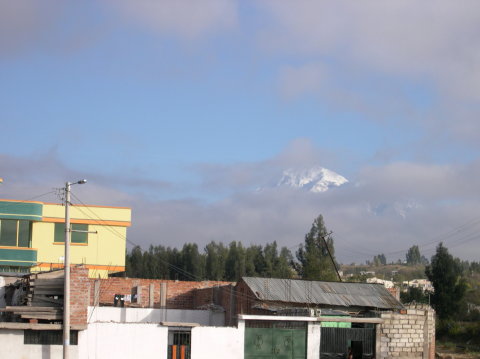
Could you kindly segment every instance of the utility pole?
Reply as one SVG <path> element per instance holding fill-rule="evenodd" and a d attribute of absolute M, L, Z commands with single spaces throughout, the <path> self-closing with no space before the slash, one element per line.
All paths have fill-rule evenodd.
<path fill-rule="evenodd" d="M 331 260 L 338 277 L 340 282 L 342 282 L 342 279 L 339 273 L 337 266 L 333 257 L 328 246 L 327 242 L 325 238 L 325 236 L 322 236 L 323 241 L 327 250 L 329 256 Z M 330 235 L 334 232 L 330 232 L 330 233 L 326 235 L 328 236 Z"/>
<path fill-rule="evenodd" d="M 63 359 L 69 359 L 70 335 L 70 244 L 71 236 L 70 213 L 70 193 L 72 184 L 83 184 L 87 182 L 85 179 L 73 183 L 69 182 L 66 182 L 65 189 L 65 235 L 64 243 L 65 247 L 64 258 L 64 291 L 63 336 Z"/>

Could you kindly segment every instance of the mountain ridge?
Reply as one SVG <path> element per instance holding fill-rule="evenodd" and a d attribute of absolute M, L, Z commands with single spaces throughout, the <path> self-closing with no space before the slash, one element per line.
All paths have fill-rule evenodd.
<path fill-rule="evenodd" d="M 286 186 L 306 190 L 315 193 L 321 193 L 326 191 L 333 187 L 338 187 L 349 182 L 346 178 L 335 172 L 320 166 L 315 166 L 308 168 L 299 170 L 297 169 L 288 169 L 283 171 L 281 180 L 277 184 L 277 186 Z"/>

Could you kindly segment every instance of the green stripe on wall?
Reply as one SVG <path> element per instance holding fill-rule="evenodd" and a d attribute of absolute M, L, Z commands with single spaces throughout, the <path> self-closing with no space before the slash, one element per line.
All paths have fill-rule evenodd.
<path fill-rule="evenodd" d="M 37 262 L 27 262 L 9 261 L 4 261 L 0 260 L 0 266 L 6 266 L 11 267 L 9 266 L 22 267 L 31 267 L 37 264 L 35 263 Z"/>
<path fill-rule="evenodd" d="M 37 250 L 33 249 L 30 250 L 26 249 L 18 249 L 0 248 L 0 262 L 5 261 L 24 261 L 29 263 L 23 265 L 31 265 L 32 263 L 36 263 L 37 259 Z"/>
<path fill-rule="evenodd" d="M 43 210 L 43 204 L 39 203 L 22 202 L 8 201 L 0 201 L 0 218 L 7 219 L 20 219 L 40 221 L 42 220 Z"/>

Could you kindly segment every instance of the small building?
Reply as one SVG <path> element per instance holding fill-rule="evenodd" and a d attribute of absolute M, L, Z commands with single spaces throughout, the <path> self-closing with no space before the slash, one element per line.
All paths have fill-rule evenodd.
<path fill-rule="evenodd" d="M 147 357 L 185 359 L 221 358 L 238 359 L 311 359 L 344 357 L 350 346 L 355 358 L 434 358 L 434 311 L 427 305 L 402 305 L 380 284 L 325 282 L 263 278 L 243 278 L 237 283 L 206 281 L 192 282 L 130 278 L 110 278 L 100 279 L 88 278 L 88 269 L 84 266 L 73 266 L 71 274 L 71 308 L 72 344 L 70 348 L 72 358 L 116 358 Z M 35 306 L 48 290 L 51 304 L 61 270 L 28 275 L 23 280 L 26 286 L 28 305 L 7 306 L 2 311 L 15 317 L 13 321 L 0 322 L 0 345 L 9 358 L 61 358 L 62 346 L 61 301 L 55 301 L 55 307 Z"/>
<path fill-rule="evenodd" d="M 414 280 L 405 281 L 402 283 L 404 288 L 417 288 L 422 290 L 423 292 L 432 293 L 434 292 L 434 288 L 433 285 L 429 280 L 425 279 L 412 279 Z"/>
<path fill-rule="evenodd" d="M 65 206 L 58 204 L 30 201 L 4 200 L 0 201 L 0 271 L 22 273 L 46 271 L 64 267 Z M 71 264 L 83 264 L 88 268 L 90 277 L 106 277 L 112 273 L 125 271 L 125 261 L 127 229 L 131 224 L 131 209 L 124 207 L 116 207 L 85 205 L 75 205 L 70 207 L 72 229 L 80 232 L 72 232 L 71 243 Z"/>
<path fill-rule="evenodd" d="M 345 356 L 350 349 L 353 353 L 354 358 L 378 358 L 399 357 L 432 358 L 434 351 L 434 315 L 430 307 L 406 307 L 381 284 L 312 281 L 283 279 L 243 277 L 236 286 L 236 310 L 240 324 L 245 326 L 245 356 L 252 359 L 261 358 L 264 353 L 280 351 L 287 358 L 310 358 L 318 355 L 322 358 L 336 358 Z M 282 347 L 281 342 L 293 343 L 287 347 Z"/>

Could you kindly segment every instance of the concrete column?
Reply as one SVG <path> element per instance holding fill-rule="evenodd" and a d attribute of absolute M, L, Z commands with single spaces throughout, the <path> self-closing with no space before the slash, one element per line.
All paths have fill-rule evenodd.
<path fill-rule="evenodd" d="M 321 326 L 320 322 L 308 322 L 307 327 L 307 359 L 316 359 L 320 358 L 321 331 Z"/>
<path fill-rule="evenodd" d="M 239 331 L 239 335 L 240 341 L 239 345 L 241 349 L 241 355 L 239 355 L 239 357 L 244 358 L 245 342 L 245 320 L 241 319 L 238 319 L 238 324 L 237 324 Z"/>
<path fill-rule="evenodd" d="M 167 296 L 167 284 L 165 283 L 161 283 L 160 286 L 160 308 L 166 308 Z"/>
<path fill-rule="evenodd" d="M 154 285 L 152 282 L 149 286 L 149 308 L 153 308 L 154 306 Z"/>
<path fill-rule="evenodd" d="M 100 294 L 100 281 L 98 278 L 94 283 L 94 301 L 93 305 L 95 306 L 99 306 Z"/>

